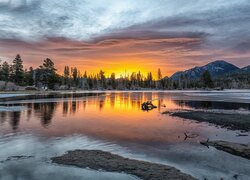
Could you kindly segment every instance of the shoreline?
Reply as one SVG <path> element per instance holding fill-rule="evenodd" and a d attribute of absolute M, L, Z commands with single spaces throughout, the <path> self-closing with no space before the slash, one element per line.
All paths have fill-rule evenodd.
<path fill-rule="evenodd" d="M 32 91 L 28 90 L 20 91 L 0 91 L 0 102 L 2 101 L 6 101 L 10 100 L 6 98 L 10 98 L 11 102 L 13 100 L 23 100 L 23 98 L 18 99 L 20 98 L 19 97 L 27 96 L 25 97 L 39 95 L 40 97 L 38 98 L 47 98 L 40 95 L 42 95 L 46 94 L 46 95 L 50 94 L 59 95 L 57 96 L 64 94 L 92 94 L 94 93 L 99 94 L 104 93 L 102 94 L 111 93 L 151 93 L 153 92 L 158 93 L 163 93 L 172 94 L 174 100 L 193 101 L 208 101 L 225 102 L 225 98 L 227 98 L 226 102 L 249 103 L 250 101 L 250 90 L 242 89 L 226 89 L 222 91 L 210 90 L 195 90 L 191 89 L 185 90 L 165 90 L 145 89 L 143 90 L 68 90 L 46 91 Z M 248 95 L 244 98 L 240 97 L 246 94 Z"/>
<path fill-rule="evenodd" d="M 209 146 L 212 146 L 219 150 L 229 153 L 233 155 L 239 156 L 250 160 L 250 144 L 243 144 L 230 142 L 226 141 L 219 140 L 217 141 L 203 141 L 199 143 L 201 144 L 208 147 L 209 149 Z"/>
<path fill-rule="evenodd" d="M 250 123 L 249 114 L 237 113 L 214 112 L 212 112 L 198 110 L 188 110 L 184 111 L 168 111 L 161 113 L 164 114 L 169 114 L 170 116 L 177 117 L 189 120 L 194 120 L 200 122 L 207 122 L 212 124 L 217 125 L 223 128 L 226 128 L 231 130 L 235 130 L 250 131 Z"/>
<path fill-rule="evenodd" d="M 35 100 L 41 99 L 45 99 L 62 98 L 76 98 L 80 97 L 95 96 L 102 95 L 102 93 L 92 92 L 65 92 L 61 91 L 63 92 L 39 92 L 33 93 L 27 94 L 29 93 L 23 94 L 12 94 L 5 96 L 1 97 L 0 95 L 0 102 L 18 101 L 25 100 L 30 100 L 37 99 Z"/>
<path fill-rule="evenodd" d="M 54 163 L 65 165 L 71 165 L 76 166 L 80 168 L 89 168 L 93 170 L 101 170 L 109 172 L 125 173 L 128 174 L 133 175 L 139 178 L 146 179 L 156 180 L 161 179 L 171 179 L 194 180 L 195 178 L 190 175 L 183 173 L 179 170 L 173 167 L 165 165 L 159 164 L 143 161 L 133 159 L 125 158 L 121 156 L 98 150 L 72 150 L 74 151 L 69 151 L 65 154 L 61 156 L 51 158 L 53 164 Z"/>

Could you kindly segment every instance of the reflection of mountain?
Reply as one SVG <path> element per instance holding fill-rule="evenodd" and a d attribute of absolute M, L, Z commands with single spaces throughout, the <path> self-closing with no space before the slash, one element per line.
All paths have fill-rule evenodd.
<path fill-rule="evenodd" d="M 182 106 L 186 106 L 197 109 L 226 109 L 228 110 L 235 109 L 233 110 L 242 109 L 250 110 L 250 104 L 248 103 L 241 103 L 223 102 L 205 101 L 186 101 L 176 100 L 174 101 L 177 105 Z"/>

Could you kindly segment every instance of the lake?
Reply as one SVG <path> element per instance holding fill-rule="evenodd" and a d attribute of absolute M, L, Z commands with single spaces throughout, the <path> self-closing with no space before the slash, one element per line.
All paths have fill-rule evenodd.
<path fill-rule="evenodd" d="M 169 165 L 175 167 L 188 174 L 200 179 L 232 179 L 236 174 L 239 179 L 250 179 L 250 161 L 215 149 L 202 146 L 199 142 L 203 140 L 224 140 L 241 143 L 250 143 L 250 136 L 237 137 L 237 132 L 206 123 L 198 123 L 194 121 L 171 116 L 162 112 L 180 109 L 203 109 L 244 112 L 249 114 L 250 108 L 250 91 L 237 91 L 206 91 L 158 91 L 152 92 L 146 91 L 135 92 L 131 91 L 111 92 L 96 92 L 87 96 L 72 98 L 59 98 L 13 101 L 9 102 L 3 102 L 0 107 L 0 178 L 10 180 L 19 179 L 126 179 L 137 179 L 130 175 L 115 173 L 104 172 L 52 164 L 50 158 L 64 153 L 68 150 L 81 149 L 97 149 L 107 151 L 127 157 L 137 159 Z M 148 100 L 153 100 L 153 104 L 158 107 L 149 111 L 141 111 L 141 103 Z M 197 135 L 195 138 L 185 138 L 184 133 Z"/>

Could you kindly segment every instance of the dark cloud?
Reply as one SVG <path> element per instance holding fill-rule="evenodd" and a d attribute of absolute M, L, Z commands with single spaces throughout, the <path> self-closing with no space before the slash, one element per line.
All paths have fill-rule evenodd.
<path fill-rule="evenodd" d="M 154 1 L 150 2 L 129 0 L 117 3 L 117 1 L 110 0 L 106 3 L 99 1 L 76 1 L 78 0 L 66 1 L 32 0 L 24 1 L 20 0 L 19 3 L 14 4 L 7 1 L 0 3 L 0 56 L 8 58 L 12 57 L 15 53 L 21 53 L 27 58 L 29 63 L 40 60 L 47 56 L 53 57 L 57 59 L 61 62 L 65 62 L 70 58 L 84 61 L 89 63 L 100 62 L 100 59 L 109 59 L 118 61 L 122 59 L 130 58 L 151 59 L 146 63 L 150 64 L 152 59 L 159 65 L 181 66 L 185 62 L 187 66 L 203 64 L 215 59 L 223 59 L 228 60 L 242 66 L 248 63 L 246 59 L 250 59 L 250 46 L 249 42 L 250 38 L 250 3 L 245 0 L 234 1 L 217 0 L 209 2 L 204 0 L 194 1 L 184 1 L 179 0 L 175 1 Z"/>

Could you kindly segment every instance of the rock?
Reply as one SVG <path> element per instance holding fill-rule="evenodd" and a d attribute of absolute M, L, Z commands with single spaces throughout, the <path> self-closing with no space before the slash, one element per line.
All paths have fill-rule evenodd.
<path fill-rule="evenodd" d="M 246 158 L 250 160 L 250 144 L 242 144 L 230 142 L 224 141 L 207 141 L 205 142 L 199 142 L 203 145 L 207 146 L 212 146 L 219 150 L 221 150 L 229 153 L 235 155 L 240 156 L 244 158 Z"/>
<path fill-rule="evenodd" d="M 183 173 L 176 169 L 176 168 L 165 165 L 136 160 L 125 158 L 121 156 L 98 150 L 75 150 L 73 151 L 69 151 L 65 154 L 61 156 L 51 158 L 52 162 L 65 165 L 72 165 L 83 168 L 89 168 L 95 170 L 102 170 L 110 172 L 122 172 L 130 174 L 146 180 L 148 179 L 153 180 L 173 179 L 191 180 L 196 179 L 191 176 Z"/>
<path fill-rule="evenodd" d="M 171 112 L 167 111 L 162 113 L 163 114 L 169 114 L 169 115 L 183 118 L 188 119 L 195 120 L 201 122 L 206 122 L 221 126 L 222 127 L 223 127 L 234 130 L 240 130 L 249 131 L 250 129 L 250 122 L 249 117 L 250 115 L 248 114 L 233 113 L 229 114 L 221 112 L 216 112 L 198 111 L 194 111 L 191 110 L 187 111 L 181 111 Z"/>

